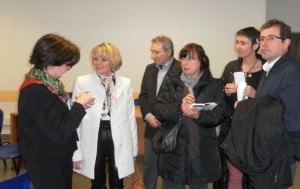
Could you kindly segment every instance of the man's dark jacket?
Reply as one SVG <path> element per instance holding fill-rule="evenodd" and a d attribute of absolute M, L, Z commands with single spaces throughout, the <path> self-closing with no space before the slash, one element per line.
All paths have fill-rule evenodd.
<path fill-rule="evenodd" d="M 142 113 L 143 119 L 149 113 L 153 113 L 153 107 L 157 99 L 156 96 L 157 80 L 158 72 L 158 68 L 157 68 L 155 63 L 152 63 L 147 66 L 145 70 L 142 82 L 141 89 L 139 97 L 141 113 Z M 145 134 L 145 138 L 147 138 L 151 139 L 154 134 L 158 131 L 158 129 L 151 126 L 146 122 Z M 168 76 L 170 72 L 180 69 L 180 62 L 178 61 L 174 58 L 174 59 L 161 85 L 165 82 L 165 78 Z"/>
<path fill-rule="evenodd" d="M 283 115 L 284 105 L 279 101 L 269 96 L 257 97 L 259 98 L 240 101 L 233 115 L 232 120 L 231 130 L 221 146 L 231 162 L 245 173 L 251 177 L 252 183 L 252 187 L 258 189 L 263 189 L 267 188 L 278 189 L 286 188 L 292 185 L 292 176 L 288 157 L 292 148 L 289 142 L 286 129 L 283 123 Z"/>
<path fill-rule="evenodd" d="M 273 97 L 278 100 L 282 101 L 285 105 L 284 115 L 283 113 L 285 127 L 288 131 L 288 134 L 293 146 L 294 150 L 293 157 L 296 157 L 297 160 L 300 160 L 300 101 L 300 87 L 299 83 L 300 79 L 300 63 L 296 62 L 289 52 L 287 52 L 279 58 L 272 68 L 269 72 L 267 76 L 264 74 L 257 89 L 256 93 L 256 97 L 264 96 L 269 95 Z"/>

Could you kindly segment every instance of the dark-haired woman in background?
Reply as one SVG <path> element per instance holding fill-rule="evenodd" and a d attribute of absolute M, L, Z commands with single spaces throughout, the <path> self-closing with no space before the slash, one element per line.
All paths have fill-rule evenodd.
<path fill-rule="evenodd" d="M 236 33 L 235 42 L 235 49 L 238 59 L 231 61 L 226 65 L 222 75 L 220 79 L 221 88 L 225 90 L 226 96 L 226 101 L 228 109 L 228 117 L 222 125 L 220 134 L 219 139 L 220 143 L 224 140 L 228 133 L 230 129 L 231 119 L 234 109 L 234 105 L 237 100 L 237 85 L 234 81 L 233 72 L 244 72 L 245 80 L 247 84 L 245 91 L 245 95 L 251 98 L 255 98 L 256 90 L 263 72 L 262 65 L 264 61 L 261 57 L 257 52 L 259 48 L 259 44 L 255 41 L 260 35 L 259 31 L 253 27 L 248 27 L 240 30 Z M 242 189 L 242 182 L 243 174 L 241 171 L 228 161 L 227 160 L 225 167 L 227 166 L 229 175 L 228 176 L 228 188 Z M 219 186 L 214 188 L 220 188 Z M 223 188 L 227 188 L 226 186 Z"/>
<path fill-rule="evenodd" d="M 221 163 L 219 153 L 216 131 L 215 127 L 221 124 L 226 114 L 226 106 L 223 100 L 223 93 L 219 86 L 217 81 L 213 78 L 209 68 L 209 60 L 202 46 L 194 43 L 189 43 L 180 51 L 179 55 L 182 71 L 172 72 L 162 87 L 154 107 L 155 116 L 163 123 L 167 124 L 178 120 L 184 114 L 184 122 L 179 132 L 178 146 L 174 152 L 165 154 L 159 154 L 159 159 L 158 164 L 159 174 L 163 179 L 163 189 L 184 189 L 186 184 L 191 189 L 207 189 L 209 182 L 213 182 L 221 177 Z M 190 105 L 195 102 L 199 103 L 214 102 L 219 104 L 211 110 L 198 110 L 194 108 L 190 108 Z"/>
<path fill-rule="evenodd" d="M 79 48 L 69 41 L 62 37 L 55 34 L 47 34 L 40 38 L 35 45 L 30 58 L 30 64 L 35 66 L 25 75 L 25 79 L 20 88 L 20 92 L 18 104 L 19 143 L 20 147 L 20 153 L 25 160 L 28 173 L 35 189 L 72 189 L 72 158 L 73 152 L 77 149 L 76 142 L 78 138 L 76 130 L 82 119 L 86 113 L 85 108 L 90 108 L 94 103 L 94 98 L 86 93 L 79 94 L 69 111 L 68 105 L 70 98 L 59 78 L 73 66 L 78 63 L 80 56 Z"/>

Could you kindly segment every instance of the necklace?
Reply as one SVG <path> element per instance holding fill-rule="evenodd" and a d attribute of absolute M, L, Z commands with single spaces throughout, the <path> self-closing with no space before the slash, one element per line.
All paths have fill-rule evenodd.
<path fill-rule="evenodd" d="M 256 64 L 257 62 L 257 57 L 255 61 L 253 64 L 250 69 L 246 72 L 244 72 L 244 74 L 245 78 L 250 77 L 251 79 L 252 75 L 253 74 L 249 73 Z M 243 64 L 244 66 L 244 63 Z"/>

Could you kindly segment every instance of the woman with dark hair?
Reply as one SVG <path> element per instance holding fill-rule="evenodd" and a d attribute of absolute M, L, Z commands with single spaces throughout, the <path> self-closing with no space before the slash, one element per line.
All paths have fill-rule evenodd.
<path fill-rule="evenodd" d="M 223 120 L 226 114 L 226 106 L 223 100 L 223 94 L 218 84 L 217 80 L 213 78 L 209 68 L 209 59 L 201 45 L 193 43 L 189 43 L 180 51 L 179 56 L 181 63 L 181 69 L 171 72 L 167 79 L 163 84 L 155 105 L 154 110 L 155 115 L 163 124 L 161 125 L 167 127 L 172 123 L 179 120 L 183 116 L 184 122 L 179 132 L 178 145 L 174 152 L 168 153 L 160 153 L 158 163 L 159 174 L 163 179 L 163 189 L 184 189 L 185 185 L 189 185 L 190 189 L 207 189 L 209 182 L 213 182 L 221 177 L 221 164 L 218 147 L 216 128 Z M 214 102 L 218 105 L 211 110 L 200 110 L 189 107 L 193 103 L 205 103 L 207 102 Z"/>
<path fill-rule="evenodd" d="M 260 34 L 258 30 L 253 27 L 248 27 L 238 31 L 236 34 L 235 43 L 235 50 L 239 59 L 232 61 L 227 64 L 221 77 L 220 82 L 225 91 L 226 95 L 230 98 L 232 102 L 236 101 L 236 95 L 231 95 L 236 93 L 237 89 L 237 84 L 234 83 L 233 73 L 243 71 L 247 85 L 245 92 L 247 97 L 253 98 L 255 97 L 256 89 L 258 85 L 262 72 L 262 64 L 264 61 L 261 57 L 257 52 L 259 48 L 259 44 L 256 41 Z M 231 107 L 233 108 L 233 103 L 231 103 Z"/>
<path fill-rule="evenodd" d="M 245 95 L 249 98 L 255 98 L 256 90 L 263 72 L 262 65 L 264 61 L 261 57 L 257 52 L 259 48 L 259 44 L 256 42 L 260 35 L 259 31 L 253 27 L 248 27 L 240 30 L 236 33 L 235 42 L 235 49 L 238 59 L 231 61 L 226 65 L 222 75 L 220 79 L 220 84 L 226 95 L 226 101 L 228 109 L 228 117 L 225 121 L 221 126 L 221 130 L 219 138 L 220 143 L 224 140 L 228 133 L 230 129 L 231 121 L 231 117 L 233 113 L 234 109 L 234 105 L 237 100 L 237 91 L 238 85 L 234 82 L 234 78 L 233 74 L 236 72 L 244 72 L 245 82 L 246 80 L 247 85 L 245 89 Z M 228 188 L 242 189 L 242 183 L 243 173 L 238 169 L 230 162 L 225 160 L 223 172 L 225 174 L 227 166 L 228 170 Z M 220 180 L 223 182 L 224 178 Z"/>
<path fill-rule="evenodd" d="M 18 104 L 19 143 L 20 147 L 20 153 L 25 160 L 28 173 L 35 189 L 72 189 L 72 160 L 73 152 L 77 149 L 76 142 L 78 138 L 76 130 L 82 119 L 86 113 L 85 109 L 91 107 L 94 103 L 94 98 L 86 93 L 80 94 L 69 109 L 70 102 L 70 98 L 59 78 L 80 60 L 80 55 L 79 48 L 71 42 L 60 36 L 53 34 L 47 34 L 40 38 L 35 45 L 30 58 L 30 63 L 35 66 L 25 75 L 25 79 L 20 88 L 20 92 Z"/>

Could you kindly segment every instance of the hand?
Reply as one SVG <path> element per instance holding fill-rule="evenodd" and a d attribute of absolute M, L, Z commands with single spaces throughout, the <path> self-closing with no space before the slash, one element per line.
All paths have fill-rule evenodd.
<path fill-rule="evenodd" d="M 195 102 L 195 99 L 193 95 L 189 94 L 185 96 L 182 101 L 181 107 L 182 111 L 186 116 L 191 117 L 197 119 L 199 117 L 200 113 L 198 110 L 199 109 L 194 108 L 190 108 L 190 105 Z"/>
<path fill-rule="evenodd" d="M 234 108 L 236 108 L 238 104 L 238 101 L 235 101 L 234 106 Z"/>
<path fill-rule="evenodd" d="M 255 98 L 256 92 L 256 90 L 249 85 L 247 85 L 245 89 L 245 92 L 246 96 L 253 98 Z"/>
<path fill-rule="evenodd" d="M 83 105 L 85 109 L 93 107 L 91 106 L 94 105 L 95 101 L 95 98 L 89 95 L 88 92 L 84 92 L 80 94 L 80 95 L 76 97 L 76 101 L 74 101 Z"/>
<path fill-rule="evenodd" d="M 78 170 L 82 169 L 81 168 L 81 161 L 74 161 L 73 164 L 73 169 Z"/>
<path fill-rule="evenodd" d="M 198 119 L 200 115 L 200 111 L 199 110 L 195 108 L 192 108 L 188 110 L 185 114 L 186 116 L 191 117 L 195 119 Z"/>
<path fill-rule="evenodd" d="M 181 108 L 182 108 L 183 113 L 185 113 L 189 111 L 191 109 L 189 108 L 191 104 L 195 102 L 195 99 L 193 95 L 189 94 L 187 94 L 182 100 Z"/>
<path fill-rule="evenodd" d="M 237 85 L 234 83 L 227 83 L 225 87 L 225 92 L 227 96 L 229 96 L 234 93 L 236 93 L 237 89 Z"/>
<path fill-rule="evenodd" d="M 150 115 L 146 120 L 150 126 L 152 126 L 154 128 L 160 127 L 161 125 L 160 121 L 156 119 L 157 118 L 153 115 Z"/>

